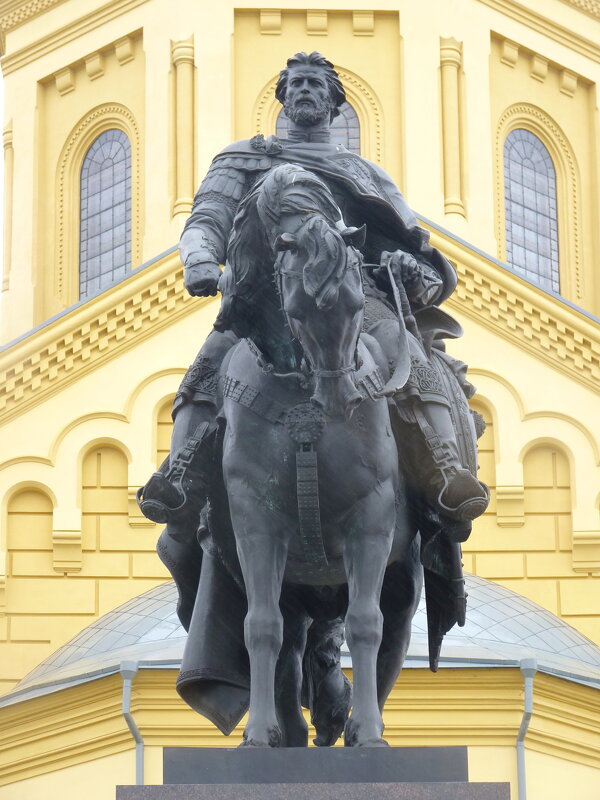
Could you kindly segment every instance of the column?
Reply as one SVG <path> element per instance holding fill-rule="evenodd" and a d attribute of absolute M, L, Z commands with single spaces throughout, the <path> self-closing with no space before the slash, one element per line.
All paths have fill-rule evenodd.
<path fill-rule="evenodd" d="M 444 209 L 446 214 L 459 214 L 464 217 L 466 216 L 464 207 L 461 154 L 459 74 L 462 61 L 462 44 L 452 38 L 446 39 L 440 38 L 440 49 L 442 110 L 443 155 L 444 197 Z"/>

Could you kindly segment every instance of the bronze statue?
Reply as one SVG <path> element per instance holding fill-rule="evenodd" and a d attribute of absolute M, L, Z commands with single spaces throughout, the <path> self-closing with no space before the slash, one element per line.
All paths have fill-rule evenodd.
<path fill-rule="evenodd" d="M 383 745 L 381 710 L 402 665 L 425 570 L 431 665 L 435 670 L 443 634 L 465 618 L 459 543 L 469 535 L 472 520 L 486 509 L 490 493 L 476 478 L 476 419 L 465 401 L 473 392 L 463 365 L 445 354 L 443 340 L 461 335 L 459 324 L 437 307 L 457 285 L 450 263 L 431 245 L 390 178 L 377 166 L 329 141 L 329 126 L 345 96 L 334 67 L 321 55 L 300 53 L 289 59 L 275 90 L 290 121 L 288 140 L 258 136 L 229 146 L 216 157 L 197 194 L 180 243 L 187 291 L 199 297 L 222 292 L 222 305 L 213 330 L 181 384 L 173 409 L 174 427 L 170 456 L 139 493 L 140 506 L 148 518 L 168 524 L 157 547 L 180 588 L 180 615 L 190 634 L 177 687 L 186 701 L 229 733 L 250 704 L 250 716 L 244 737 L 245 745 L 302 746 L 308 741 L 300 704 L 310 706 L 319 744 L 333 744 L 344 728 L 346 745 Z M 350 689 L 338 665 L 344 620 L 353 661 L 354 699 L 349 720 Z"/>

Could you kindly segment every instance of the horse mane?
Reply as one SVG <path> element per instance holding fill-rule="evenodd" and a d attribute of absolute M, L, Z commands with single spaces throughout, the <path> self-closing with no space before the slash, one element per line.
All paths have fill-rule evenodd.
<path fill-rule="evenodd" d="M 266 260 L 273 260 L 273 254 L 272 249 L 269 245 L 264 227 L 261 223 L 257 208 L 257 201 L 260 191 L 260 183 L 241 201 L 235 217 L 228 245 L 227 270 L 229 274 L 229 289 L 239 296 L 245 294 L 247 289 L 255 289 L 257 281 L 264 279 L 264 265 Z"/>
<path fill-rule="evenodd" d="M 296 235 L 296 246 L 306 253 L 303 269 L 303 282 L 305 291 L 308 296 L 313 297 L 318 308 L 323 309 L 330 308 L 337 302 L 340 284 L 345 272 L 347 260 L 347 247 L 340 234 L 327 223 L 322 217 L 314 215 L 300 228 Z"/>
<path fill-rule="evenodd" d="M 306 214 L 307 220 L 295 234 L 296 245 L 294 249 L 302 249 L 304 289 L 309 296 L 314 298 L 318 308 L 328 308 L 336 302 L 340 285 L 346 265 L 346 246 L 337 229 L 342 221 L 342 215 L 328 186 L 314 174 L 294 164 L 286 164 L 278 167 L 267 175 L 261 185 L 261 189 L 257 197 L 256 207 L 273 247 L 279 233 L 278 226 L 283 215 Z"/>

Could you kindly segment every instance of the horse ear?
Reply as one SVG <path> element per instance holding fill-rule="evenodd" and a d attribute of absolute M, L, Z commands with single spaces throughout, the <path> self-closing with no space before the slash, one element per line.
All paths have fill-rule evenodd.
<path fill-rule="evenodd" d="M 292 234 L 285 232 L 277 237 L 275 244 L 275 251 L 277 252 L 289 250 L 295 245 L 297 240 L 295 236 Z"/>
<path fill-rule="evenodd" d="M 360 228 L 352 227 L 347 228 L 340 233 L 346 244 L 355 246 L 359 249 L 363 247 L 366 239 L 366 226 L 364 223 Z"/>

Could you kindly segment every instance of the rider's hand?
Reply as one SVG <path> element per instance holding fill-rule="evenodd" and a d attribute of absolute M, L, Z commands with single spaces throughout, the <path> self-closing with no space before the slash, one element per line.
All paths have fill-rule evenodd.
<path fill-rule="evenodd" d="M 222 273 L 217 263 L 207 261 L 186 266 L 184 270 L 184 285 L 190 295 L 200 297 L 215 296 L 217 292 L 218 283 Z"/>
<path fill-rule="evenodd" d="M 393 252 L 383 251 L 381 258 L 381 263 L 383 267 L 389 265 L 393 275 L 397 282 L 401 282 L 404 286 L 409 286 L 417 280 L 421 274 L 421 267 L 415 258 L 409 253 L 399 250 Z"/>

